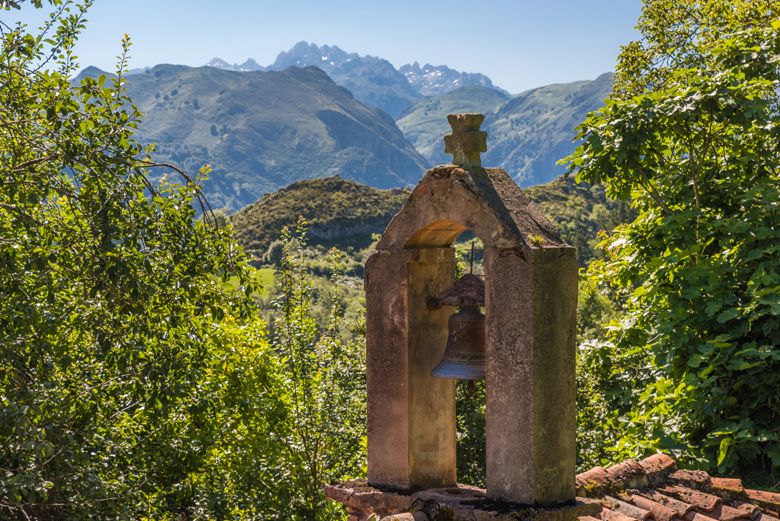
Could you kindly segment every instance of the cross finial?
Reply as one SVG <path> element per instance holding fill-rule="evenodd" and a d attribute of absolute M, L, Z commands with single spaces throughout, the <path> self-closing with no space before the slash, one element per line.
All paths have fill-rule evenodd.
<path fill-rule="evenodd" d="M 465 114 L 449 114 L 447 118 L 453 132 L 444 136 L 445 146 L 445 153 L 453 154 L 453 164 L 466 168 L 481 167 L 480 152 L 487 152 L 487 132 L 478 130 L 484 119 L 484 115 L 476 113 L 467 113 Z"/>

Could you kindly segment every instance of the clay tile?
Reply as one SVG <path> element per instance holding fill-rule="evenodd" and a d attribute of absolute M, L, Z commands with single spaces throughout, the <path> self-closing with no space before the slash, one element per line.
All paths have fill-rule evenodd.
<path fill-rule="evenodd" d="M 662 453 L 658 453 L 644 459 L 639 462 L 649 476 L 654 476 L 658 474 L 662 474 L 676 470 L 676 463 L 674 459 L 667 455 Z"/>
<path fill-rule="evenodd" d="M 676 515 L 675 511 L 668 507 L 658 502 L 640 495 L 638 494 L 632 494 L 626 497 L 634 505 L 650 512 L 657 521 L 672 521 Z"/>
<path fill-rule="evenodd" d="M 576 482 L 577 494 L 582 496 L 589 497 L 593 495 L 592 492 L 596 491 L 604 487 L 608 484 L 608 480 L 607 471 L 602 467 L 596 467 L 592 469 L 576 476 Z"/>
<path fill-rule="evenodd" d="M 756 490 L 748 489 L 745 492 L 748 498 L 753 502 L 762 507 L 769 508 L 780 513 L 780 493 L 776 493 Z"/>
<path fill-rule="evenodd" d="M 578 517 L 579 521 L 602 521 L 600 520 L 602 519 L 591 516 L 582 516 Z"/>
<path fill-rule="evenodd" d="M 324 485 L 324 495 L 330 499 L 340 502 L 344 502 L 352 495 L 354 491 L 350 488 L 345 487 L 337 485 Z"/>
<path fill-rule="evenodd" d="M 639 521 L 639 520 L 619 512 L 611 510 L 605 508 L 602 512 L 602 520 L 605 521 Z"/>
<path fill-rule="evenodd" d="M 766 514 L 762 514 L 755 520 L 758 521 L 780 521 L 777 517 L 774 517 Z"/>
<path fill-rule="evenodd" d="M 689 470 L 678 470 L 669 475 L 669 480 L 689 487 L 709 489 L 711 485 L 711 478 L 706 472 Z"/>
<path fill-rule="evenodd" d="M 634 459 L 627 460 L 612 466 L 607 469 L 607 475 L 610 482 L 619 488 L 641 488 L 648 485 L 647 476 L 643 467 Z"/>
<path fill-rule="evenodd" d="M 702 511 L 711 511 L 722 502 L 720 497 L 682 486 L 676 485 L 657 489 L 664 494 L 672 495 L 686 503 L 690 504 Z"/>
<path fill-rule="evenodd" d="M 674 511 L 677 516 L 684 517 L 689 512 L 695 508 L 691 505 L 683 502 L 654 490 L 643 491 L 641 495 L 649 499 L 651 499 L 661 504 Z"/>
<path fill-rule="evenodd" d="M 651 517 L 651 512 L 642 508 L 610 496 L 605 496 L 602 501 L 602 504 L 612 510 L 639 520 L 644 521 Z"/>
<path fill-rule="evenodd" d="M 719 521 L 716 519 L 708 516 L 694 511 L 692 510 L 683 518 L 687 521 Z"/>
<path fill-rule="evenodd" d="M 745 512 L 745 517 L 750 518 L 756 517 L 755 516 L 760 513 L 760 508 L 755 504 L 744 501 L 735 501 L 731 505 Z"/>
<path fill-rule="evenodd" d="M 744 496 L 744 488 L 740 479 L 730 478 L 711 477 L 711 483 L 712 491 L 721 495 L 728 495 L 728 497 Z"/>
<path fill-rule="evenodd" d="M 749 509 L 741 508 L 736 508 L 726 505 L 720 504 L 713 509 L 709 514 L 710 516 L 720 520 L 721 521 L 735 521 L 739 519 L 751 518 L 755 512 Z"/>

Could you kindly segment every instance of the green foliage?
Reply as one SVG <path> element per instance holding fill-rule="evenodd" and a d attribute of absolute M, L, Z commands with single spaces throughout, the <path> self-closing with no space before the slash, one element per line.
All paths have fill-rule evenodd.
<path fill-rule="evenodd" d="M 294 227 L 299 216 L 305 218 L 308 223 L 308 236 L 313 244 L 326 246 L 336 246 L 345 251 L 364 248 L 372 242 L 372 233 L 381 233 L 391 218 L 401 207 L 408 196 L 408 190 L 380 190 L 337 177 L 330 177 L 296 182 L 281 190 L 266 195 L 257 201 L 243 208 L 231 216 L 231 222 L 235 228 L 237 241 L 250 252 L 260 255 L 264 254 L 285 226 Z"/>
<path fill-rule="evenodd" d="M 485 487 L 486 459 L 485 415 L 486 411 L 486 404 L 485 383 L 483 379 L 474 381 L 457 381 L 456 390 L 457 475 L 459 482 L 481 487 Z"/>
<path fill-rule="evenodd" d="M 291 407 L 286 426 L 289 430 L 288 447 L 292 461 L 297 462 L 296 472 L 289 477 L 295 494 L 288 505 L 286 518 L 308 520 L 337 518 L 340 511 L 333 502 L 327 502 L 321 492 L 324 483 L 348 477 L 359 477 L 365 464 L 365 362 L 362 335 L 353 334 L 350 341 L 343 341 L 345 303 L 336 295 L 331 295 L 328 321 L 320 328 L 311 310 L 315 299 L 311 278 L 305 269 L 305 223 L 301 219 L 295 231 L 282 233 L 286 244 L 281 267 L 278 272 L 275 306 L 279 316 L 273 327 L 273 345 L 283 364 L 285 386 Z"/>
<path fill-rule="evenodd" d="M 146 174 L 153 165 L 133 138 L 139 115 L 123 91 L 125 59 L 129 43 L 125 37 L 116 76 L 86 79 L 77 86 L 69 82 L 75 67 L 72 50 L 90 3 L 54 2 L 52 16 L 39 35 L 29 34 L 23 26 L 3 27 L 0 72 L 0 258 L 0 515 L 7 519 L 101 519 L 176 518 L 181 512 L 207 518 L 220 512 L 203 486 L 218 445 L 231 443 L 231 411 L 246 411 L 246 431 L 267 433 L 283 401 L 273 393 L 276 366 L 262 338 L 260 326 L 251 318 L 251 284 L 243 257 L 227 230 L 212 225 L 208 207 L 200 206 L 207 218 L 196 220 L 195 204 L 202 201 L 199 185 L 184 176 L 181 185 L 164 180 L 153 185 Z M 256 396 L 241 387 L 258 384 Z M 255 437 L 253 442 L 264 446 L 274 441 Z M 230 276 L 237 277 L 234 287 L 223 283 Z"/>
<path fill-rule="evenodd" d="M 281 240 L 275 240 L 269 245 L 266 253 L 263 258 L 263 262 L 269 265 L 276 266 L 280 266 L 283 260 L 284 256 L 284 249 L 285 243 Z"/>
<path fill-rule="evenodd" d="M 315 291 L 302 267 L 295 237 L 285 246 L 276 290 L 278 312 L 269 342 L 254 299 L 272 279 L 267 270 L 253 273 L 224 219 L 210 211 L 201 195 L 200 183 L 169 165 L 164 176 L 149 174 L 156 166 L 132 137 L 140 116 L 123 89 L 127 38 L 116 74 L 70 82 L 75 66 L 72 50 L 90 3 L 53 2 L 52 17 L 40 35 L 29 35 L 23 26 L 3 27 L 0 67 L 0 275 L 0 518 L 18 519 L 333 519 L 337 508 L 324 504 L 320 486 L 329 479 L 362 475 L 364 455 L 363 351 L 358 342 L 346 343 L 343 293 Z"/>
<path fill-rule="evenodd" d="M 581 145 L 569 159 L 580 180 L 605 184 L 609 196 L 632 200 L 639 214 L 634 222 L 619 227 L 602 244 L 607 258 L 593 263 L 588 273 L 594 282 L 616 293 L 623 317 L 610 323 L 605 344 L 585 357 L 605 379 L 594 378 L 594 385 L 622 416 L 619 423 L 609 416 L 605 423 L 622 431 L 616 454 L 636 454 L 660 448 L 673 451 L 686 461 L 727 472 L 739 471 L 760 480 L 780 468 L 778 442 L 780 423 L 780 273 L 777 262 L 780 251 L 780 162 L 778 104 L 780 40 L 779 3 L 775 0 L 745 1 L 647 0 L 639 26 L 645 40 L 627 45 L 621 55 L 613 93 L 604 108 L 591 114 L 580 127 Z M 632 376 L 621 393 L 615 376 Z"/>

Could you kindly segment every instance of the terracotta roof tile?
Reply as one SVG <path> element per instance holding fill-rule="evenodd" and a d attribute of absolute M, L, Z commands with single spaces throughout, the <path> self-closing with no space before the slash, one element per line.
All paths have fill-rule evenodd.
<path fill-rule="evenodd" d="M 647 474 L 651 476 L 662 474 L 676 470 L 676 463 L 674 459 L 663 453 L 657 453 L 639 462 Z"/>
<path fill-rule="evenodd" d="M 732 506 L 740 509 L 746 512 L 746 517 L 752 518 L 756 517 L 762 511 L 758 505 L 744 501 L 739 500 L 732 502 Z"/>
<path fill-rule="evenodd" d="M 678 517 L 675 511 L 660 503 L 651 499 L 645 497 L 638 494 L 631 494 L 625 497 L 629 501 L 634 505 L 650 512 L 656 521 L 672 521 L 677 517 Z"/>
<path fill-rule="evenodd" d="M 717 521 L 717 519 L 713 518 L 701 513 L 692 510 L 683 518 L 687 521 Z"/>
<path fill-rule="evenodd" d="M 746 494 L 750 501 L 762 507 L 768 508 L 776 512 L 780 512 L 780 494 L 771 492 L 753 490 L 745 490 Z"/>
<path fill-rule="evenodd" d="M 629 460 L 605 469 L 600 466 L 577 476 L 577 495 L 600 500 L 602 506 L 601 521 L 780 521 L 780 493 L 745 489 L 740 479 L 712 477 L 704 471 L 678 470 L 674 459 L 662 454 L 657 454 L 640 461 Z M 594 516 L 580 517 L 578 521 L 599 521 Z"/>
<path fill-rule="evenodd" d="M 629 486 L 637 487 L 647 483 L 647 475 L 642 465 L 635 460 L 630 459 L 612 466 L 607 469 L 607 474 L 608 478 L 611 483 L 620 483 Z"/>
<path fill-rule="evenodd" d="M 688 514 L 688 512 L 694 509 L 693 505 L 688 504 L 663 494 L 655 490 L 642 491 L 642 495 L 643 495 L 665 506 L 676 513 L 677 516 L 684 517 Z"/>
<path fill-rule="evenodd" d="M 602 500 L 602 504 L 607 508 L 641 521 L 645 521 L 652 516 L 651 512 L 634 505 L 610 496 L 605 496 Z"/>
<path fill-rule="evenodd" d="M 673 486 L 662 487 L 658 489 L 663 494 L 672 496 L 684 502 L 692 505 L 700 510 L 711 511 L 722 502 L 720 497 L 682 486 L 675 485 Z"/>
<path fill-rule="evenodd" d="M 707 472 L 691 470 L 678 470 L 670 474 L 669 478 L 671 481 L 680 483 L 689 486 L 698 488 L 703 487 L 709 488 L 711 485 L 711 479 Z"/>
<path fill-rule="evenodd" d="M 588 471 L 580 474 L 576 476 L 576 482 L 577 488 L 592 489 L 605 486 L 609 483 L 607 472 L 603 467 L 596 467 Z"/>
<path fill-rule="evenodd" d="M 637 521 L 637 520 L 629 516 L 619 512 L 605 508 L 602 512 L 601 516 L 603 521 Z"/>
<path fill-rule="evenodd" d="M 746 509 L 732 507 L 727 505 L 719 504 L 710 514 L 710 516 L 723 521 L 735 521 L 739 519 L 751 519 L 755 513 Z"/>
<path fill-rule="evenodd" d="M 711 487 L 713 492 L 723 497 L 739 497 L 744 496 L 745 492 L 744 488 L 740 479 L 712 477 L 711 480 Z"/>

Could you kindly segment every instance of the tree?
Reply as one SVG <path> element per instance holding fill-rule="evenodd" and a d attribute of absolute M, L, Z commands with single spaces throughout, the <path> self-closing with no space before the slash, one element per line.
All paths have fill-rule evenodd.
<path fill-rule="evenodd" d="M 276 417 L 285 415 L 276 366 L 254 316 L 245 257 L 230 236 L 230 229 L 216 227 L 198 182 L 171 166 L 157 165 L 132 137 L 140 116 L 123 89 L 129 39 L 124 38 L 116 75 L 70 83 L 76 68 L 73 46 L 83 28 L 89 4 L 52 0 L 51 17 L 38 33 L 0 21 L 0 368 L 0 517 L 24 519 L 174 519 L 182 515 L 217 518 L 240 507 L 216 480 L 215 461 L 230 459 L 225 447 L 243 433 L 245 445 L 263 452 L 270 461 L 259 474 L 281 476 L 286 461 L 274 462 L 284 442 L 267 435 Z M 219 468 L 237 483 L 247 469 Z M 258 483 L 242 497 L 261 497 Z M 224 283 L 230 276 L 239 281 L 235 286 Z M 247 385 L 258 386 L 249 398 Z"/>
<path fill-rule="evenodd" d="M 638 26 L 643 38 L 622 48 L 612 94 L 605 107 L 590 114 L 579 128 L 580 147 L 567 160 L 579 179 L 606 185 L 609 196 L 631 200 L 639 215 L 632 223 L 620 226 L 602 244 L 607 258 L 592 265 L 589 274 L 594 281 L 613 288 L 624 303 L 621 321 L 611 322 L 606 340 L 612 347 L 613 365 L 605 370 L 630 373 L 634 386 L 606 389 L 625 420 L 615 428 L 626 435 L 616 450 L 634 454 L 662 448 L 701 466 L 766 476 L 780 467 L 780 274 L 777 260 L 780 247 L 780 113 L 777 101 L 780 82 L 780 3 L 776 0 L 646 0 Z"/>
<path fill-rule="evenodd" d="M 342 329 L 348 326 L 344 320 L 345 303 L 336 292 L 328 296 L 329 317 L 324 325 L 318 325 L 312 309 L 318 300 L 313 291 L 311 276 L 306 270 L 305 222 L 301 219 L 293 232 L 285 229 L 282 239 L 285 244 L 277 279 L 275 307 L 279 317 L 273 326 L 272 345 L 282 360 L 289 412 L 284 428 L 288 435 L 287 442 L 288 456 L 293 463 L 291 479 L 295 493 L 287 507 L 285 519 L 318 520 L 343 518 L 344 514 L 336 504 L 326 501 L 322 492 L 323 485 L 332 480 L 360 477 L 365 468 L 365 362 L 362 335 L 353 334 L 348 342 L 343 339 Z M 329 264 L 335 266 L 341 262 L 334 257 L 344 255 L 337 251 L 331 251 Z"/>

